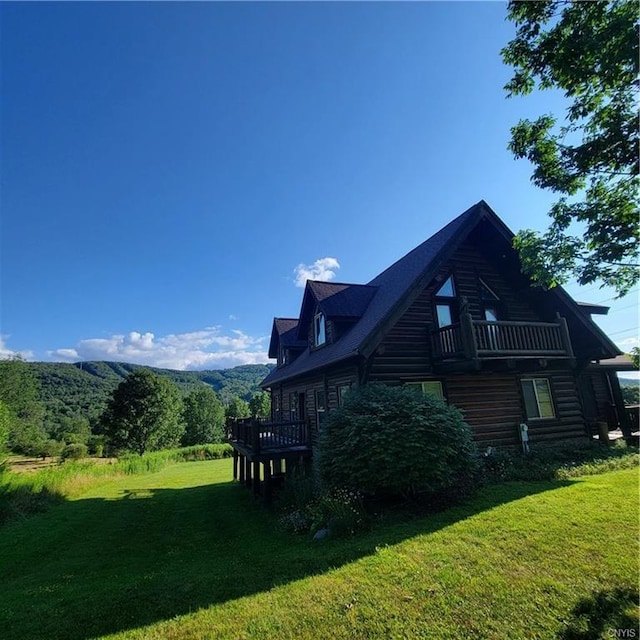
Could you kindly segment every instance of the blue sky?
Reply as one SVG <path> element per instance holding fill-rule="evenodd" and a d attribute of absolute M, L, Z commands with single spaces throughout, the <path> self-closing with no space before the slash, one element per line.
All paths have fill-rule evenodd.
<path fill-rule="evenodd" d="M 347 282 L 366 282 L 478 200 L 485 199 L 514 231 L 524 227 L 543 230 L 552 196 L 530 185 L 530 167 L 507 152 L 509 128 L 520 119 L 563 109 L 561 97 L 551 92 L 507 100 L 502 87 L 511 75 L 498 54 L 514 33 L 502 2 L 426 2 L 420 3 L 3 3 L 0 7 L 2 91 L 0 121 L 1 275 L 0 354 L 20 353 L 35 360 L 121 360 L 181 369 L 215 368 L 265 361 L 273 316 L 297 316 L 301 301 L 299 282 L 307 275 Z M 575 298 L 612 304 L 610 315 L 597 321 L 625 351 L 638 342 L 637 291 L 617 303 L 612 291 L 568 286 Z"/>

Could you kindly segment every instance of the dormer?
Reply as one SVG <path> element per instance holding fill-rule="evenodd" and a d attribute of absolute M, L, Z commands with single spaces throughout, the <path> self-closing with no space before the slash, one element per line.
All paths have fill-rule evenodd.
<path fill-rule="evenodd" d="M 274 318 L 268 356 L 277 360 L 277 366 L 281 367 L 291 363 L 303 352 L 307 345 L 305 341 L 298 340 L 298 319 L 292 318 Z"/>
<path fill-rule="evenodd" d="M 377 290 L 374 286 L 314 281 L 307 281 L 300 314 L 300 320 L 298 326 L 298 339 L 306 342 L 311 349 L 319 349 L 334 343 L 352 327 L 362 316 Z"/>

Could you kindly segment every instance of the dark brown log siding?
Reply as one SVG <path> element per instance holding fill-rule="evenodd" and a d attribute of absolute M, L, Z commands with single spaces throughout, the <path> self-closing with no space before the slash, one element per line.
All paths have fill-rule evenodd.
<path fill-rule="evenodd" d="M 292 393 L 305 393 L 305 416 L 309 423 L 312 442 L 316 442 L 318 429 L 317 420 L 316 391 L 325 390 L 326 406 L 328 411 L 338 406 L 338 387 L 347 384 L 354 386 L 358 385 L 358 367 L 354 364 L 327 370 L 327 373 L 319 372 L 315 375 L 297 379 L 284 383 L 271 391 L 272 395 L 282 393 L 282 405 L 281 420 L 290 420 L 290 399 Z"/>
<path fill-rule="evenodd" d="M 461 246 L 447 266 L 439 273 L 442 278 L 446 277 L 449 273 L 453 273 L 459 299 L 466 296 L 469 305 L 470 313 L 474 319 L 484 319 L 481 305 L 480 286 L 479 278 L 482 278 L 485 282 L 498 297 L 506 313 L 506 319 L 513 321 L 533 322 L 547 320 L 542 317 L 527 303 L 522 294 L 527 292 L 516 292 L 505 276 L 498 271 L 473 243 L 472 238 Z"/>
<path fill-rule="evenodd" d="M 431 300 L 431 291 L 434 287 L 429 287 L 421 293 L 411 306 L 387 334 L 373 356 L 369 377 L 369 381 L 381 381 L 385 382 L 396 381 L 400 379 L 418 379 L 432 373 L 431 360 L 430 331 L 433 319 Z"/>
<path fill-rule="evenodd" d="M 479 288 L 479 278 L 483 279 L 499 298 L 507 320 L 529 322 L 549 320 L 537 314 L 521 295 L 514 291 L 508 282 L 470 241 L 461 246 L 452 259 L 440 271 L 434 282 L 424 289 L 387 334 L 374 354 L 368 380 L 390 382 L 400 380 L 416 380 L 433 375 L 431 360 L 431 331 L 437 327 L 435 318 L 433 296 L 449 274 L 453 274 L 459 302 L 463 296 L 467 299 L 472 318 L 483 319 L 482 303 Z"/>
<path fill-rule="evenodd" d="M 451 376 L 446 379 L 448 401 L 463 411 L 465 419 L 472 428 L 476 440 L 480 446 L 514 445 L 519 443 L 517 428 L 524 418 L 518 379 L 513 375 L 461 375 Z"/>
<path fill-rule="evenodd" d="M 531 448 L 539 443 L 576 438 L 586 438 L 586 432 L 575 374 L 568 372 L 553 372 L 539 371 L 534 373 L 502 375 L 488 373 L 450 376 L 445 379 L 449 402 L 462 410 L 468 423 L 472 427 L 475 439 L 480 446 L 520 446 L 518 427 L 523 421 L 528 425 Z M 549 380 L 556 416 L 552 419 L 527 419 L 522 398 L 521 378 L 545 378 Z"/>

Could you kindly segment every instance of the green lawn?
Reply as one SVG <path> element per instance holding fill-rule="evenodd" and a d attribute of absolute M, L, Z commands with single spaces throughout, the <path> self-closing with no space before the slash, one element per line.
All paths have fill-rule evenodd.
<path fill-rule="evenodd" d="M 353 539 L 315 542 L 278 531 L 273 516 L 254 503 L 250 493 L 231 482 L 230 459 L 176 464 L 154 473 L 109 481 L 42 514 L 0 529 L 0 636 L 5 640 L 114 637 L 123 638 L 278 638 L 408 638 L 610 638 L 612 625 L 637 625 L 636 594 L 638 571 L 638 472 L 634 468 L 564 482 L 512 483 L 486 488 L 470 503 L 447 512 L 402 523 L 377 523 L 370 532 Z M 612 608 L 610 621 L 603 612 L 606 607 Z M 597 612 L 590 619 L 589 606 Z M 569 635 L 588 630 L 588 635 Z"/>

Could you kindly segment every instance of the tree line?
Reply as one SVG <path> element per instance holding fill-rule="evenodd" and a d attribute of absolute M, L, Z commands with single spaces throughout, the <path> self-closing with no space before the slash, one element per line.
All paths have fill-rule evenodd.
<path fill-rule="evenodd" d="M 78 458 L 88 454 L 98 455 L 131 452 L 139 453 L 171 447 L 224 442 L 226 417 L 266 417 L 270 415 L 270 399 L 267 393 L 257 391 L 248 400 L 234 395 L 225 403 L 219 394 L 206 383 L 200 381 L 184 389 L 167 377 L 146 368 L 136 368 L 113 390 L 104 405 L 90 405 L 86 415 L 57 415 L 52 419 L 41 397 L 41 385 L 30 364 L 18 359 L 0 360 L 0 449 L 32 456 L 57 456 Z"/>

